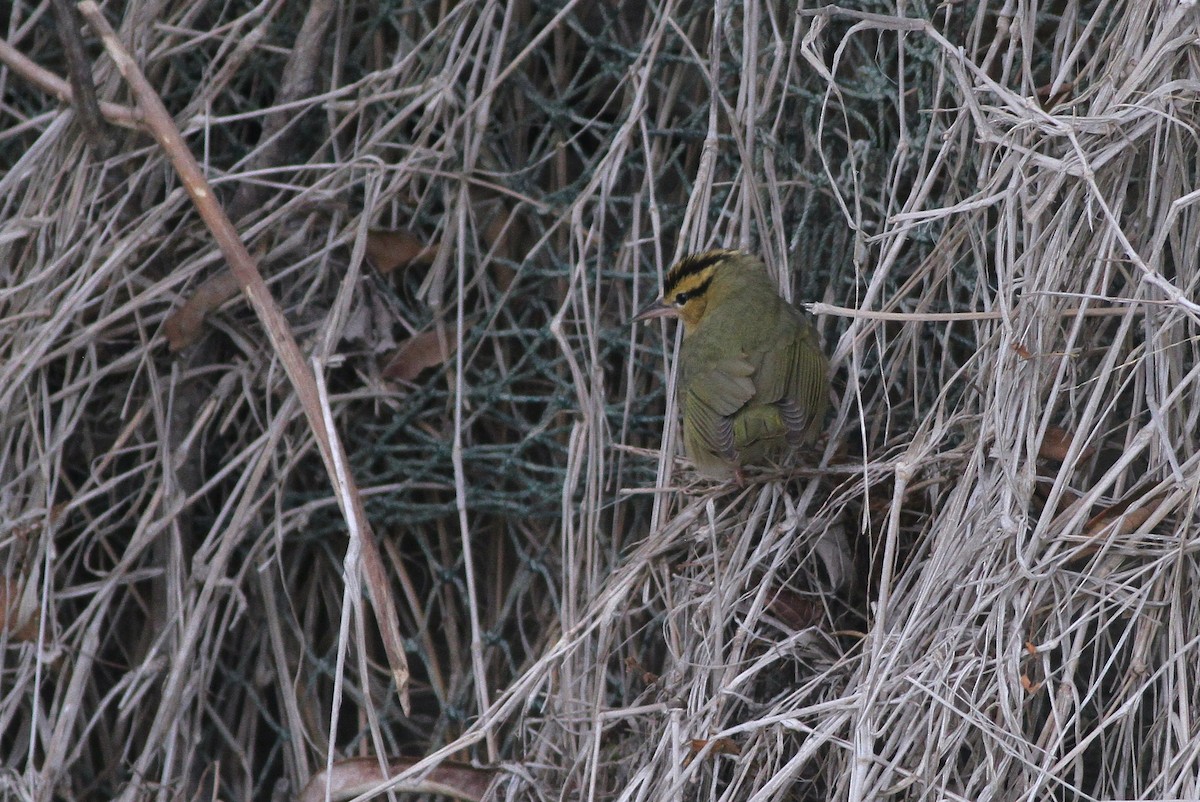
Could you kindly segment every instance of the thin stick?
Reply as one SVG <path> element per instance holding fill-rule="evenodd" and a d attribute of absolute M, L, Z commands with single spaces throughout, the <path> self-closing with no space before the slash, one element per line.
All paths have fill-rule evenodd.
<path fill-rule="evenodd" d="M 11 46 L 5 39 L 0 38 L 0 61 L 35 86 L 69 104 L 75 104 L 75 95 L 69 83 L 54 73 L 42 67 Z M 143 125 L 139 110 L 102 100 L 99 104 L 100 111 L 109 122 L 127 128 L 138 128 Z"/>
<path fill-rule="evenodd" d="M 901 322 L 949 322 L 998 320 L 1005 316 L 999 311 L 981 312 L 921 313 L 909 313 L 854 309 L 818 302 L 804 305 L 815 315 L 822 315 L 870 320 Z M 1092 317 L 1121 317 L 1131 314 L 1137 314 L 1139 310 L 1131 304 L 1120 307 L 1112 307 L 1062 310 L 1059 314 L 1063 318 Z M 1144 305 L 1151 301 L 1142 301 Z"/>
<path fill-rule="evenodd" d="M 166 153 L 257 314 L 296 392 L 335 489 L 340 486 L 338 464 L 349 464 L 340 440 L 330 437 L 324 425 L 317 386 L 282 312 L 271 295 L 253 259 L 241 241 L 235 228 L 216 199 L 195 159 L 183 143 L 181 134 L 157 94 L 121 43 L 93 0 L 83 0 L 77 7 L 101 38 L 107 50 L 134 93 L 147 127 Z M 399 636 L 399 620 L 376 540 L 367 520 L 360 493 L 352 476 L 347 472 L 344 476 L 346 496 L 351 502 L 346 515 L 354 520 L 362 540 L 362 565 L 378 620 L 380 633 L 404 711 L 409 712 L 408 690 L 409 672 L 406 658 Z"/>
<path fill-rule="evenodd" d="M 114 146 L 109 130 L 102 125 L 103 119 L 90 69 L 90 63 L 84 51 L 79 29 L 82 21 L 68 0 L 52 0 L 52 6 L 57 22 L 57 30 L 70 70 L 69 78 L 76 107 L 85 125 L 101 137 L 101 147 L 105 149 Z"/>

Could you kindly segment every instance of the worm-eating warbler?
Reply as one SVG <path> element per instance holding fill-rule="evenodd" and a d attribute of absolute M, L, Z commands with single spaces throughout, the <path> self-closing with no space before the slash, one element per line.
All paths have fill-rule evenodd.
<path fill-rule="evenodd" d="M 685 452 L 701 474 L 720 479 L 735 478 L 742 483 L 742 467 L 781 464 L 797 447 L 811 440 L 826 414 L 829 387 L 828 364 L 807 315 L 783 299 L 761 259 L 741 251 L 713 250 L 684 257 L 668 271 L 662 297 L 633 318 L 637 321 L 668 315 L 680 317 L 684 325 L 677 380 Z"/>

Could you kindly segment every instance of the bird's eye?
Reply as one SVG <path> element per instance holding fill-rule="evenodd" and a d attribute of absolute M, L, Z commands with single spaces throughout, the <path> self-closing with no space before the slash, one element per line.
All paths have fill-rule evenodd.
<path fill-rule="evenodd" d="M 677 294 L 675 298 L 675 305 L 681 307 L 689 300 L 691 296 L 690 292 L 685 291 Z"/>

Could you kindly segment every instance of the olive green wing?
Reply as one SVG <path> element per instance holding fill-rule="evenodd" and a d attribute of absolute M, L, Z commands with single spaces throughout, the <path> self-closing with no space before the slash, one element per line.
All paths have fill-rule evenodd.
<path fill-rule="evenodd" d="M 824 418 L 828 403 L 828 362 L 819 345 L 815 329 L 803 314 L 790 305 L 784 304 L 784 312 L 779 316 L 780 329 L 765 350 L 759 354 L 759 365 L 754 378 L 759 403 L 778 405 L 786 428 L 788 441 L 796 446 L 809 439 Z"/>
<path fill-rule="evenodd" d="M 701 469 L 711 473 L 718 464 L 735 460 L 734 438 L 732 416 L 754 396 L 755 386 L 753 381 L 754 365 L 742 356 L 713 360 L 710 355 L 701 354 L 700 358 L 681 360 L 680 393 L 685 452 Z"/>

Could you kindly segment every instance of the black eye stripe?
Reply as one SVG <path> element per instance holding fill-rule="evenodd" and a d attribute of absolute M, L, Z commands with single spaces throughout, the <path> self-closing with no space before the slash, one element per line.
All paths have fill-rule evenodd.
<path fill-rule="evenodd" d="M 674 302 L 676 306 L 681 306 L 691 299 L 703 296 L 707 291 L 712 281 L 712 277 L 710 276 L 694 288 L 677 293 L 674 297 Z"/>

